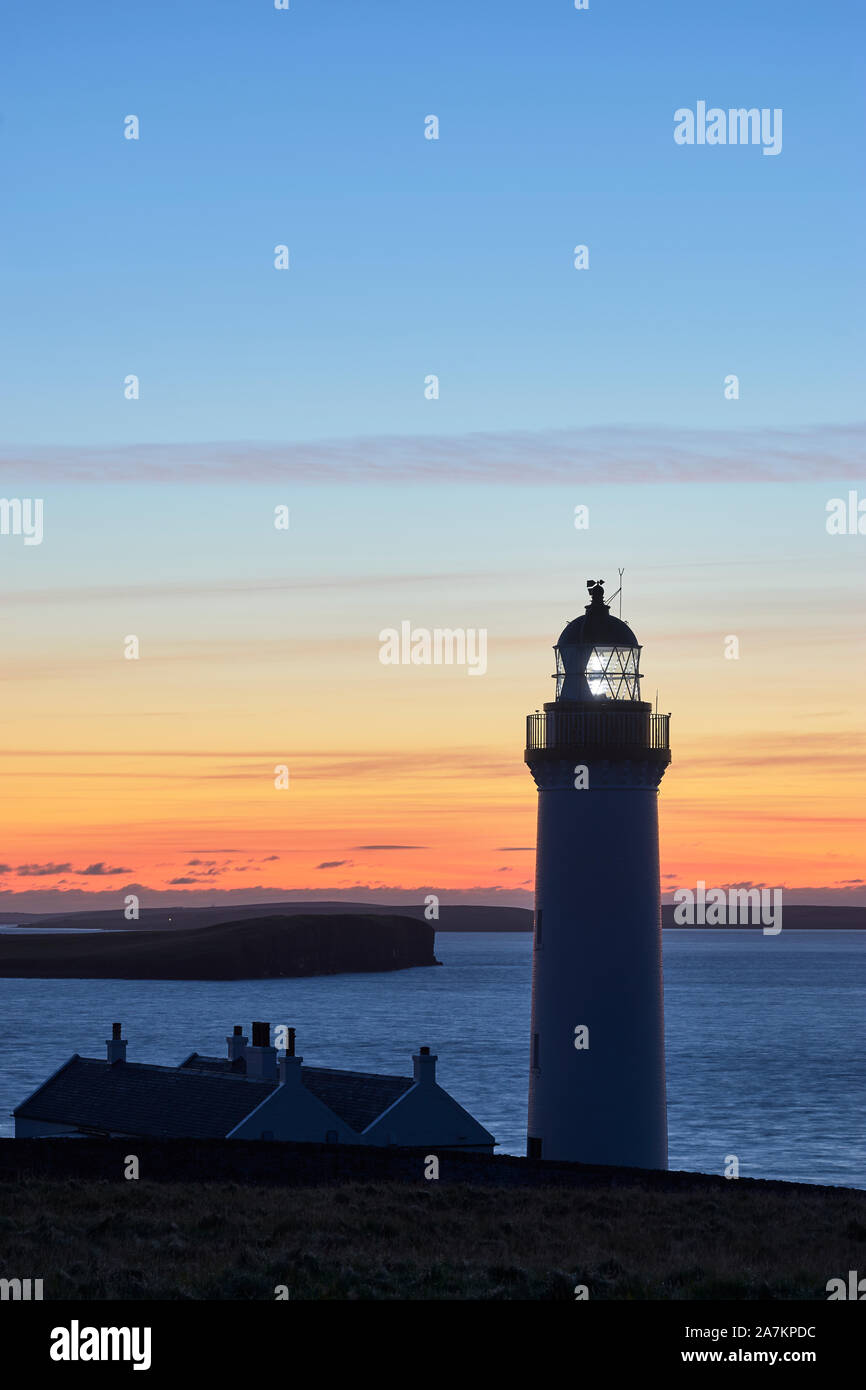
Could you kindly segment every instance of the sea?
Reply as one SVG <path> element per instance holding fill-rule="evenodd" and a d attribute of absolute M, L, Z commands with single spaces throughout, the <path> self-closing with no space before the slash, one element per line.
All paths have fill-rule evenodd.
<path fill-rule="evenodd" d="M 436 952 L 442 968 L 266 981 L 0 980 L 2 1059 L 0 1063 L 0 1135 L 13 1135 L 12 1110 L 73 1053 L 103 1058 L 112 1021 L 122 1021 L 130 1060 L 176 1065 L 193 1051 L 222 1057 L 232 1025 L 260 1019 L 297 1028 L 297 1050 L 308 1064 L 411 1076 L 411 1053 L 426 1044 L 438 1055 L 437 1080 L 497 1137 L 499 1153 L 525 1152 L 532 936 L 528 933 L 437 933 Z M 866 931 L 784 931 L 774 936 L 751 930 L 665 930 L 664 961 L 670 1168 L 721 1174 L 735 1155 L 741 1176 L 866 1188 Z"/>

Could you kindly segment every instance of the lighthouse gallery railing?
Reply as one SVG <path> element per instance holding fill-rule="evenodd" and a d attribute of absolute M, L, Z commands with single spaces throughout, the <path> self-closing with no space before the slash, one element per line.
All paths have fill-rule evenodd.
<path fill-rule="evenodd" d="M 534 713 L 527 716 L 526 751 L 582 748 L 627 748 L 663 751 L 669 749 L 669 715 L 637 710 L 608 710 L 601 709 L 584 711 L 564 710 Z"/>

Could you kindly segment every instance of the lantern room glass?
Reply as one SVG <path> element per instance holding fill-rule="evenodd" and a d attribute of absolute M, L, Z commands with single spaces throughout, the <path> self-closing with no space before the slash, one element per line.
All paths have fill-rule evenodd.
<path fill-rule="evenodd" d="M 560 648 L 556 647 L 556 699 L 600 699 L 640 701 L 639 647 L 606 646 L 594 645 Z"/>

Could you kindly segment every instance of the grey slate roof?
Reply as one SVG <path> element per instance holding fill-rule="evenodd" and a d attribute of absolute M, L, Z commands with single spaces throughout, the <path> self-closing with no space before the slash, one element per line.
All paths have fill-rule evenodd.
<path fill-rule="evenodd" d="M 193 1054 L 177 1067 L 86 1059 L 76 1054 L 13 1112 L 16 1117 L 72 1125 L 85 1130 L 167 1138 L 225 1137 L 277 1087 L 275 1082 L 247 1078 L 230 1060 Z M 301 1066 L 301 1083 L 359 1135 L 415 1084 L 410 1078 Z"/>
<path fill-rule="evenodd" d="M 194 1052 L 179 1065 L 182 1068 L 213 1073 L 235 1073 L 244 1074 L 245 1068 L 240 1059 L 233 1062 L 226 1058 L 211 1057 Z"/>
<path fill-rule="evenodd" d="M 48 1121 L 106 1132 L 169 1138 L 223 1138 L 276 1088 L 276 1083 L 251 1079 L 229 1072 L 213 1075 L 191 1069 L 122 1062 L 113 1063 L 83 1058 L 77 1054 L 13 1112 L 16 1117 Z"/>
<path fill-rule="evenodd" d="M 360 1133 L 370 1125 L 388 1108 L 414 1085 L 414 1078 L 409 1078 L 308 1066 L 301 1066 L 301 1083 L 356 1132 Z M 233 1064 L 226 1059 L 205 1056 L 194 1053 L 182 1064 L 182 1068 L 211 1073 L 232 1074 Z"/>
<path fill-rule="evenodd" d="M 413 1079 L 407 1078 L 302 1066 L 301 1071 L 302 1082 L 307 1088 L 353 1129 L 360 1133 L 415 1084 Z"/>

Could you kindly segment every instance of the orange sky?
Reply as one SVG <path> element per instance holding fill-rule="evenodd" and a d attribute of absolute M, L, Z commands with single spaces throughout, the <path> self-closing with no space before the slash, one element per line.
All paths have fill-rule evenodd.
<path fill-rule="evenodd" d="M 479 525 L 470 506 L 448 527 L 442 515 L 419 525 L 414 493 L 405 534 L 393 532 L 391 548 L 350 541 L 359 510 L 343 498 L 335 516 L 318 497 L 302 536 L 232 535 L 232 505 L 207 500 L 220 525 L 190 539 L 190 517 L 144 516 L 124 545 L 111 528 L 102 536 L 98 512 L 63 534 L 54 553 L 21 553 L 3 604 L 4 678 L 2 756 L 3 910 L 118 904 L 134 884 L 143 901 L 221 901 L 220 894 L 314 893 L 397 901 L 432 892 L 453 900 L 529 902 L 534 868 L 535 788 L 522 760 L 524 716 L 553 695 L 551 648 L 562 626 L 582 608 L 585 578 L 605 571 L 607 551 L 627 565 L 625 616 L 643 643 L 644 695 L 672 714 L 673 761 L 661 789 L 662 886 L 744 883 L 782 886 L 800 900 L 862 901 L 863 669 L 857 552 L 821 534 L 790 537 L 790 517 L 745 519 L 732 553 L 724 508 L 738 506 L 735 493 L 713 500 L 717 529 L 699 534 L 701 490 L 654 489 L 653 535 L 644 505 L 588 545 L 569 531 L 571 497 L 530 504 L 518 495 Z M 488 672 L 475 678 L 459 667 L 382 666 L 378 632 L 405 619 L 416 625 L 487 628 Z M 123 640 L 138 634 L 140 659 L 123 659 Z M 724 659 L 727 635 L 739 637 L 740 659 Z M 279 763 L 290 769 L 289 789 L 274 788 Z M 559 505 L 568 509 L 557 537 L 549 533 Z"/>

